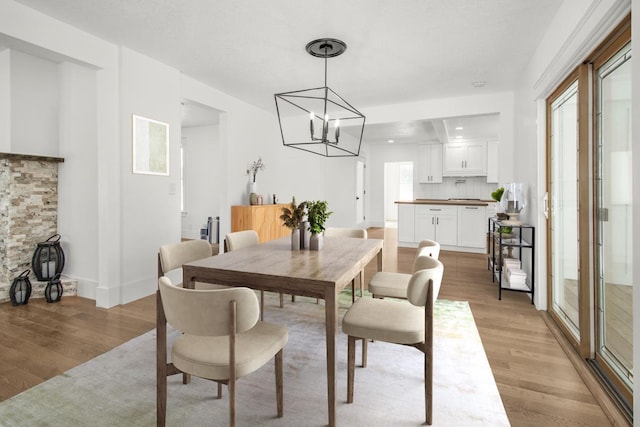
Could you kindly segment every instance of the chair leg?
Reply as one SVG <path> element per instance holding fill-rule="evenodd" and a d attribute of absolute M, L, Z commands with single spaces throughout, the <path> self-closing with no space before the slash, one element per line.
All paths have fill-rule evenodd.
<path fill-rule="evenodd" d="M 432 409 L 433 378 L 433 367 L 431 355 L 431 351 L 427 350 L 424 355 L 425 359 L 425 410 L 426 422 L 428 425 L 432 425 Z"/>
<path fill-rule="evenodd" d="M 365 368 L 366 368 L 367 364 L 367 353 L 368 343 L 368 339 L 364 338 L 362 340 L 362 367 Z"/>
<path fill-rule="evenodd" d="M 284 294 L 280 293 L 279 296 L 280 304 L 280 308 L 284 308 Z"/>
<path fill-rule="evenodd" d="M 291 302 L 294 303 L 295 301 L 295 295 L 292 294 L 291 297 Z"/>
<path fill-rule="evenodd" d="M 264 291 L 260 291 L 260 320 L 263 321 L 264 321 Z"/>
<path fill-rule="evenodd" d="M 275 355 L 275 373 L 276 387 L 277 409 L 277 417 L 282 419 L 283 415 L 283 348 Z"/>
<path fill-rule="evenodd" d="M 352 299 L 352 303 L 356 302 L 355 301 L 355 294 L 356 296 L 355 289 L 355 278 L 353 278 L 351 282 Z"/>
<path fill-rule="evenodd" d="M 223 383 L 219 382 L 217 384 L 217 399 L 222 399 L 222 384 Z"/>
<path fill-rule="evenodd" d="M 355 347 L 356 337 L 348 336 L 348 370 L 347 393 L 347 403 L 353 403 L 354 385 L 355 363 Z"/>
<path fill-rule="evenodd" d="M 191 375 L 186 373 L 183 373 L 183 381 L 182 379 L 183 384 L 189 384 L 191 380 Z"/>

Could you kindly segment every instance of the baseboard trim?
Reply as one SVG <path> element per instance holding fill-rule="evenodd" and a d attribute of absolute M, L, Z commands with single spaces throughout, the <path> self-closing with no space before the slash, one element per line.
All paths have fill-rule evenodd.
<path fill-rule="evenodd" d="M 587 361 L 581 358 L 556 324 L 547 311 L 539 311 L 539 312 L 546 325 L 575 368 L 587 387 L 594 397 L 613 426 L 626 427 L 631 427 L 633 422 L 602 383 Z"/>

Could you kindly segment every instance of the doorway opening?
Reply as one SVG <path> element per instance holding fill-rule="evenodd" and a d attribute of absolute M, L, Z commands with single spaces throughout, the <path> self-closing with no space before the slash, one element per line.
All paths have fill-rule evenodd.
<path fill-rule="evenodd" d="M 395 202 L 399 200 L 413 200 L 413 162 L 384 162 L 384 215 L 385 227 L 393 228 L 397 228 L 398 214 L 397 206 Z"/>

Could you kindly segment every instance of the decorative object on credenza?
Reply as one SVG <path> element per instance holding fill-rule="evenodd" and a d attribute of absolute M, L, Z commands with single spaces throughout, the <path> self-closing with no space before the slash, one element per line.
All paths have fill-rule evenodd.
<path fill-rule="evenodd" d="M 505 213 L 508 215 L 509 219 L 502 221 L 502 224 L 506 226 L 515 226 L 520 225 L 524 222 L 518 219 L 526 205 L 526 197 L 524 191 L 524 184 L 520 183 L 509 183 L 505 185 L 505 189 L 501 199 L 500 204 Z"/>
<path fill-rule="evenodd" d="M 328 211 L 328 205 L 326 201 L 307 201 L 307 213 L 309 224 L 309 229 L 311 232 L 309 250 L 321 250 L 323 246 L 323 233 L 325 229 L 324 225 L 326 221 L 333 212 Z"/>
<path fill-rule="evenodd" d="M 56 274 L 53 278 L 49 280 L 45 288 L 44 295 L 47 302 L 48 303 L 60 302 L 63 292 L 63 288 L 60 277 L 60 274 Z"/>
<path fill-rule="evenodd" d="M 46 281 L 58 274 L 62 273 L 65 262 L 65 256 L 60 243 L 60 234 L 56 234 L 47 239 L 47 241 L 38 243 L 32 258 L 32 269 L 38 281 Z"/>
<path fill-rule="evenodd" d="M 283 222 L 283 226 L 290 228 L 292 232 L 291 249 L 295 251 L 300 250 L 302 241 L 300 231 L 300 225 L 305 215 L 306 202 L 303 202 L 298 205 L 296 205 L 295 197 L 293 197 L 291 202 L 287 208 L 286 206 L 282 208 L 282 214 L 280 218 Z"/>
<path fill-rule="evenodd" d="M 342 157 L 359 155 L 365 122 L 365 116 L 327 86 L 327 59 L 341 54 L 346 50 L 347 44 L 340 40 L 329 38 L 323 38 L 309 42 L 306 46 L 306 52 L 315 57 L 324 58 L 324 86 L 307 89 L 278 93 L 274 95 L 283 145 L 328 157 Z"/>
<path fill-rule="evenodd" d="M 31 294 L 32 288 L 29 278 L 30 269 L 29 271 L 28 269 L 23 271 L 20 275 L 14 278 L 12 284 L 10 288 L 10 299 L 13 306 L 23 305 L 27 304 Z"/>
<path fill-rule="evenodd" d="M 246 173 L 250 177 L 250 181 L 248 185 L 249 191 L 249 201 L 251 205 L 258 205 L 258 192 L 256 179 L 258 171 L 263 170 L 267 167 L 263 162 L 260 156 L 257 160 L 252 162 L 247 168 Z"/>

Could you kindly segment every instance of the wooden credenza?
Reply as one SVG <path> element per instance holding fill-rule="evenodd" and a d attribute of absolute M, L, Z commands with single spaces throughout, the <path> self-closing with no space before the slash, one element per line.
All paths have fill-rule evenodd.
<path fill-rule="evenodd" d="M 279 218 L 282 213 L 282 208 L 289 205 L 285 204 L 269 204 L 265 205 L 235 205 L 231 207 L 231 228 L 232 232 L 247 230 L 254 230 L 258 233 L 261 243 L 291 235 L 291 231 L 281 224 L 284 222 Z"/>

